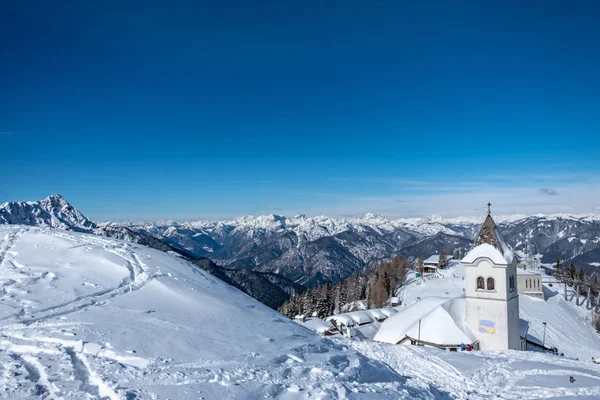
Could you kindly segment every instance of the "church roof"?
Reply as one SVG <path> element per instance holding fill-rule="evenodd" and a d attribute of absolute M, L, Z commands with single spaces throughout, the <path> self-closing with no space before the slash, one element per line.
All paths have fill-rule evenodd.
<path fill-rule="evenodd" d="M 420 339 L 425 342 L 433 343 L 439 345 L 458 345 L 462 343 L 472 343 L 477 340 L 465 322 L 465 297 L 453 298 L 427 297 L 403 309 L 383 322 L 373 340 L 396 344 L 407 336 L 413 339 L 418 339 L 420 333 Z M 421 325 L 419 330 L 419 320 Z"/>
<path fill-rule="evenodd" d="M 479 257 L 487 257 L 493 260 L 497 265 L 500 260 L 497 253 L 499 253 L 503 260 L 502 264 L 508 264 L 512 263 L 514 256 L 512 251 L 506 243 L 497 228 L 489 210 L 488 214 L 475 240 L 473 248 L 463 259 L 464 262 L 472 262 Z"/>
<path fill-rule="evenodd" d="M 496 225 L 493 219 L 490 214 L 488 214 L 483 224 L 475 241 L 474 247 L 479 245 L 485 243 L 489 244 L 496 248 L 502 252 L 502 249 Z"/>

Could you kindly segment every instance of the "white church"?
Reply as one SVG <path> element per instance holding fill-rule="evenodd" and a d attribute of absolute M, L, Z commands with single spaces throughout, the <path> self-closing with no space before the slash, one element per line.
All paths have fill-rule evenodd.
<path fill-rule="evenodd" d="M 512 251 L 502 239 L 488 209 L 488 214 L 479 233 L 472 250 L 463 258 L 462 262 L 465 266 L 466 320 L 468 326 L 477 338 L 480 350 L 490 350 L 521 349 L 521 344 L 518 291 L 516 287 L 517 271 Z"/>
<path fill-rule="evenodd" d="M 471 249 L 462 260 L 464 268 L 464 291 L 461 295 L 452 297 L 436 297 L 433 293 L 409 305 L 383 323 L 374 340 L 397 344 L 412 344 L 433 346 L 453 351 L 457 351 L 466 344 L 481 350 L 520 350 L 525 348 L 525 339 L 527 335 L 527 322 L 519 319 L 519 301 L 517 287 L 517 274 L 516 261 L 511 250 L 502 238 L 492 217 L 488 206 L 488 213 Z"/>

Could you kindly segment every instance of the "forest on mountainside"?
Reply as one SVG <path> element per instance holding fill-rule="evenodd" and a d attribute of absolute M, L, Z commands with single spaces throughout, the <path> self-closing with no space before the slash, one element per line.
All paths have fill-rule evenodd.
<path fill-rule="evenodd" d="M 406 275 L 406 271 L 411 265 L 403 256 L 395 256 L 390 262 L 386 262 L 362 275 L 354 275 L 333 285 L 328 282 L 323 286 L 311 289 L 301 294 L 293 296 L 278 309 L 281 313 L 291 318 L 300 315 L 315 315 L 322 318 L 342 312 L 344 307 L 351 303 L 363 300 L 366 301 L 367 308 L 376 308 L 385 306 L 396 291 L 403 283 Z"/>

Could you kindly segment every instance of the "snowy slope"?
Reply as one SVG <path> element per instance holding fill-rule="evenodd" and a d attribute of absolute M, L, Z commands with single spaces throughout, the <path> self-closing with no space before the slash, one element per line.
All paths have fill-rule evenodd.
<path fill-rule="evenodd" d="M 487 399 L 517 400 L 536 399 L 575 400 L 596 400 L 600 398 L 600 365 L 541 353 L 516 351 L 500 352 L 489 351 L 471 352 L 450 352 L 434 348 L 398 345 L 365 341 L 357 341 L 336 337 L 334 340 L 360 352 L 366 356 L 384 361 L 400 374 L 409 371 L 410 377 L 406 384 L 416 390 L 436 391 L 436 399 L 482 400 Z M 572 376 L 575 380 L 572 384 L 569 378 Z"/>
<path fill-rule="evenodd" d="M 111 239 L 47 228 L 16 226 L 2 226 L 0 233 L 0 397 L 10 399 L 40 398 L 83 399 L 206 399 L 279 397 L 286 399 L 309 398 L 435 398 L 435 391 L 404 386 L 406 378 L 382 364 L 316 335 L 189 263 L 160 251 Z"/>

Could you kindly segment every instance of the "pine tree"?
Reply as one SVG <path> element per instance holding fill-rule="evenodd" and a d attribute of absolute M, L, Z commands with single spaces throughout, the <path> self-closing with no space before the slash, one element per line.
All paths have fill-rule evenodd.
<path fill-rule="evenodd" d="M 574 265 L 575 264 L 570 264 L 570 266 L 568 270 L 568 278 L 570 282 L 571 286 L 572 285 L 574 280 L 575 280 L 576 274 L 576 269 Z"/>
<path fill-rule="evenodd" d="M 564 278 L 564 274 L 561 262 L 560 263 L 560 259 L 558 259 L 556 265 L 554 275 L 557 281 L 559 282 L 563 282 Z"/>
<path fill-rule="evenodd" d="M 577 272 L 577 279 L 581 284 L 585 283 L 586 279 L 585 273 L 584 273 L 583 269 L 579 269 Z"/>

